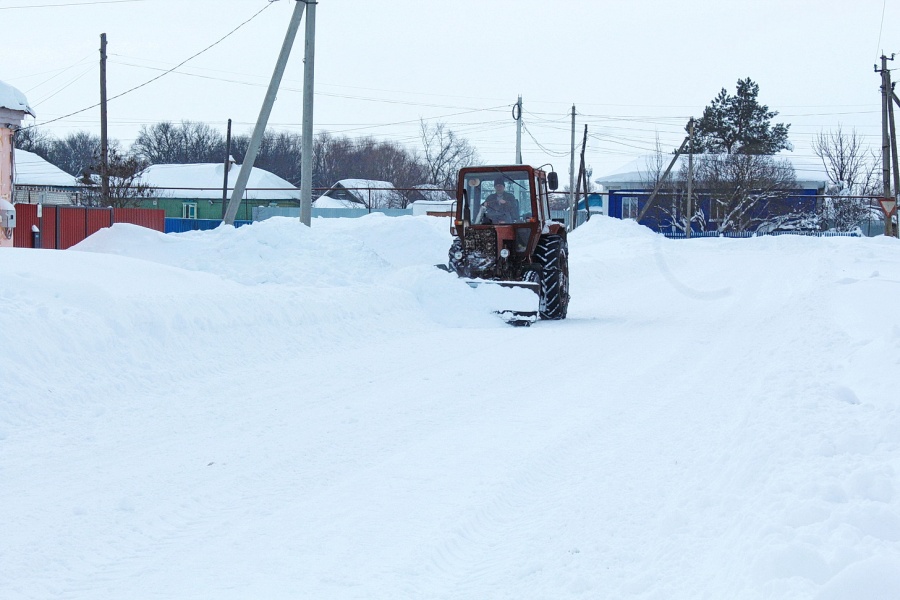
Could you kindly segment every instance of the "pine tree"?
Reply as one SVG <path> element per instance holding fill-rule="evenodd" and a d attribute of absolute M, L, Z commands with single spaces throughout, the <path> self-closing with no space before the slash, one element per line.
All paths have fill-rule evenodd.
<path fill-rule="evenodd" d="M 790 125 L 780 123 L 773 126 L 771 121 L 779 113 L 769 110 L 768 106 L 759 104 L 757 100 L 760 85 L 747 78 L 737 82 L 736 94 L 732 96 L 723 88 L 720 92 L 704 110 L 702 117 L 695 122 L 695 153 L 714 153 L 737 154 L 772 155 L 783 149 L 793 149 L 787 137 Z"/>

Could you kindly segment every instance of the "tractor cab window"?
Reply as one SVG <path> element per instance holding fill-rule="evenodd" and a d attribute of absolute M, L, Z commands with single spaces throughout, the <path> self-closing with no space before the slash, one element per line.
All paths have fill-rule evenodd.
<path fill-rule="evenodd" d="M 504 171 L 489 170 L 482 172 L 467 172 L 464 182 L 469 201 L 470 217 L 472 224 L 507 224 L 523 222 L 531 214 L 531 182 L 527 171 Z"/>

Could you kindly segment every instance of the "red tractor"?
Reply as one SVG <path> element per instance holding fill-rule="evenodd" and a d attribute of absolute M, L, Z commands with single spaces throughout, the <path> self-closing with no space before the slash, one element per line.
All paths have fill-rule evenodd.
<path fill-rule="evenodd" d="M 538 310 L 531 313 L 519 311 L 500 311 L 514 313 L 509 320 L 515 324 L 528 324 L 538 316 L 542 319 L 557 320 L 566 318 L 569 297 L 567 232 L 564 225 L 552 219 L 550 213 L 549 192 L 558 188 L 558 174 L 522 165 L 469 167 L 459 170 L 456 207 L 451 232 L 454 237 L 449 253 L 448 270 L 468 280 L 473 287 L 482 283 L 491 283 L 511 287 L 525 287 L 535 292 L 539 299 Z"/>

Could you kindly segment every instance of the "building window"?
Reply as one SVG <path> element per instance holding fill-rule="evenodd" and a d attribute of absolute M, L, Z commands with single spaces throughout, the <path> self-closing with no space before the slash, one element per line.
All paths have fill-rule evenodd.
<path fill-rule="evenodd" d="M 710 220 L 714 222 L 719 222 L 725 219 L 725 204 L 714 199 L 712 199 L 710 212 L 711 212 Z"/>
<path fill-rule="evenodd" d="M 182 218 L 193 219 L 197 219 L 197 202 L 191 203 L 183 203 Z"/>
<path fill-rule="evenodd" d="M 638 206 L 638 198 L 634 196 L 630 196 L 626 197 L 622 197 L 622 219 L 637 219 L 639 213 Z"/>

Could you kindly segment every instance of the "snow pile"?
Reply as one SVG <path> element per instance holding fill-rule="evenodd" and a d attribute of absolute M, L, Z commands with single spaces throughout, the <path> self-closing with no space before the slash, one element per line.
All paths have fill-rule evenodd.
<path fill-rule="evenodd" d="M 478 293 L 431 265 L 447 259 L 448 219 L 372 215 L 359 219 L 316 219 L 310 229 L 283 217 L 240 228 L 166 235 L 122 224 L 100 231 L 71 251 L 6 250 L 0 254 L 0 356 L 4 383 L 0 406 L 0 513 L 6 516 L 0 541 L 0 589 L 4 598 L 667 598 L 893 598 L 900 584 L 900 419 L 895 390 L 900 364 L 900 321 L 895 310 L 900 272 L 895 239 L 799 238 L 665 240 L 630 222 L 597 217 L 570 235 L 572 298 L 568 320 L 512 329 L 490 314 Z"/>

